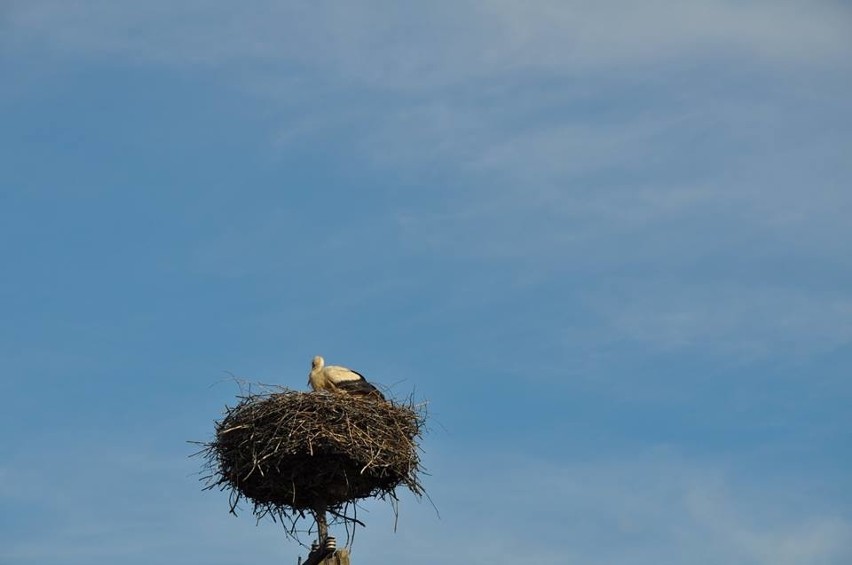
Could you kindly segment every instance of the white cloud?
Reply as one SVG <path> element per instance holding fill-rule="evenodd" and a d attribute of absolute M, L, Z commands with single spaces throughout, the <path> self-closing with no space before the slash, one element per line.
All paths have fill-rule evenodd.
<path fill-rule="evenodd" d="M 429 207 L 397 205 L 397 226 L 383 226 L 382 240 L 400 234 L 408 250 L 431 256 L 455 256 L 511 264 L 529 281 L 546 280 L 571 272 L 583 277 L 620 278 L 622 287 L 588 292 L 602 325 L 584 331 L 605 341 L 625 337 L 662 349 L 702 345 L 719 352 L 759 355 L 780 351 L 823 351 L 849 342 L 848 296 L 836 291 L 823 295 L 787 282 L 784 273 L 769 269 L 750 283 L 727 273 L 738 265 L 718 264 L 720 255 L 756 264 L 773 254 L 794 265 L 821 258 L 821 265 L 848 266 L 848 131 L 832 117 L 848 103 L 833 91 L 847 91 L 846 61 L 852 56 L 848 8 L 832 2 L 606 2 L 574 1 L 430 3 L 407 9 L 382 3 L 297 5 L 263 1 L 246 4 L 30 0 L 13 3 L 7 13 L 8 44 L 22 53 L 34 46 L 69 57 L 100 57 L 221 72 L 228 83 L 276 108 L 282 124 L 270 143 L 282 151 L 305 140 L 345 139 L 349 158 L 414 179 L 432 172 L 448 186 L 430 186 Z M 283 240 L 275 210 L 224 236 L 196 259 L 203 269 L 239 274 L 267 269 L 264 242 Z M 696 267 L 707 272 L 701 286 L 682 274 Z M 757 87 L 766 75 L 778 81 L 767 89 Z"/>
<path fill-rule="evenodd" d="M 429 452 L 426 486 L 442 514 L 439 519 L 429 503 L 403 496 L 397 533 L 393 532 L 394 519 L 387 503 L 367 503 L 358 516 L 369 525 L 355 534 L 355 556 L 377 563 L 431 563 L 452 558 L 508 564 L 520 561 L 656 564 L 681 563 L 686 555 L 693 564 L 741 563 L 748 565 L 839 565 L 852 557 L 852 524 L 827 500 L 809 497 L 808 477 L 782 478 L 768 468 L 761 480 L 733 469 L 721 461 L 692 461 L 665 449 L 616 453 L 614 458 L 571 459 L 557 443 L 551 456 L 531 460 L 529 454 L 491 453 L 475 450 Z M 0 560 L 18 564 L 51 562 L 69 565 L 119 559 L 128 564 L 147 563 L 167 555 L 170 563 L 222 563 L 279 559 L 305 552 L 286 538 L 278 525 L 266 522 L 257 525 L 245 509 L 237 518 L 230 516 L 224 494 L 202 491 L 193 474 L 201 462 L 142 448 L 92 442 L 18 454 L 2 469 L 3 478 L 15 481 L 16 496 L 50 517 L 50 523 L 15 536 L 2 536 Z"/>
<path fill-rule="evenodd" d="M 740 285 L 721 282 L 693 284 L 660 279 L 622 281 L 595 294 L 589 302 L 602 319 L 604 329 L 598 339 L 617 340 L 626 339 L 663 351 L 686 348 L 708 351 L 734 358 L 761 358 L 780 353 L 793 356 L 827 352 L 852 342 L 852 300 L 847 294 L 806 291 L 801 289 L 755 285 Z"/>
<path fill-rule="evenodd" d="M 183 564 L 202 562 L 222 565 L 240 560 L 247 546 L 259 560 L 280 559 L 282 534 L 274 528 L 258 529 L 249 516 L 237 521 L 228 514 L 227 502 L 215 494 L 201 492 L 196 473 L 200 467 L 200 460 L 187 458 L 161 446 L 154 453 L 128 437 L 120 438 L 128 444 L 116 445 L 115 438 L 81 439 L 78 434 L 55 433 L 50 438 L 50 449 L 40 442 L 14 454 L 1 474 L 14 486 L 14 491 L 0 492 L 0 497 L 8 497 L 16 507 L 24 509 L 19 516 L 11 517 L 13 528 L 0 534 L 0 562 L 19 565 L 49 563 L 68 565 L 98 562 L 148 563 L 166 558 L 170 563 Z"/>
<path fill-rule="evenodd" d="M 847 51 L 852 45 L 843 30 L 850 16 L 849 12 L 833 4 L 714 1 L 710 2 L 673 2 L 659 0 L 640 4 L 628 2 L 554 1 L 519 4 L 505 1 L 492 4 L 494 14 L 502 24 L 505 50 L 519 53 L 526 64 L 559 67 L 577 65 L 591 68 L 603 64 L 618 64 L 674 58 L 701 53 L 741 53 L 783 60 L 804 60 L 817 56 Z"/>
<path fill-rule="evenodd" d="M 522 69 L 557 70 L 586 69 L 678 58 L 685 53 L 724 53 L 788 62 L 812 62 L 823 57 L 840 58 L 852 48 L 847 33 L 850 14 L 842 5 L 826 2 L 735 2 L 727 0 L 708 2 L 566 2 L 544 1 L 522 4 L 505 1 L 437 3 L 392 7 L 380 2 L 360 3 L 357 7 L 332 3 L 314 3 L 310 7 L 266 1 L 238 4 L 218 2 L 149 3 L 90 1 L 13 1 L 7 16 L 17 41 L 49 44 L 61 50 L 118 55 L 171 64 L 213 64 L 289 62 L 323 68 L 352 80 L 375 85 L 409 88 L 461 82 Z"/>
<path fill-rule="evenodd" d="M 847 540 L 852 532 L 852 524 L 840 517 L 820 517 L 806 516 L 795 523 L 782 523 L 769 526 L 757 520 L 734 501 L 731 494 L 712 489 L 697 488 L 688 492 L 684 499 L 684 507 L 692 519 L 704 527 L 707 537 L 729 544 L 739 554 L 750 562 L 758 563 L 790 565 L 820 563 L 837 563 L 849 556 L 852 549 Z"/>
<path fill-rule="evenodd" d="M 528 457 L 469 453 L 437 464 L 431 491 L 443 516 L 438 521 L 429 507 L 404 508 L 398 534 L 389 540 L 362 533 L 357 553 L 366 556 L 385 551 L 388 543 L 405 548 L 408 563 L 425 563 L 452 558 L 501 564 L 523 561 L 554 563 L 577 562 L 593 564 L 617 563 L 648 564 L 688 562 L 692 564 L 740 563 L 748 565 L 842 563 L 852 555 L 852 545 L 847 541 L 852 525 L 846 518 L 794 493 L 797 486 L 767 478 L 768 488 L 756 488 L 717 462 L 689 461 L 665 451 L 621 454 L 619 459 L 563 462 L 531 461 Z"/>

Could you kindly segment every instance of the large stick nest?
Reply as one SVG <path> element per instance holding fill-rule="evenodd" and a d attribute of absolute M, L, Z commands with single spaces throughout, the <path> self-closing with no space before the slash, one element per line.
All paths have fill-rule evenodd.
<path fill-rule="evenodd" d="M 345 521 L 358 521 L 346 514 L 350 504 L 361 498 L 390 496 L 396 501 L 395 489 L 402 484 L 418 496 L 424 493 L 418 478 L 420 466 L 418 441 L 425 425 L 425 407 L 409 401 L 405 404 L 342 394 L 306 393 L 281 389 L 281 392 L 243 396 L 236 406 L 226 409 L 226 416 L 217 423 L 215 441 L 205 444 L 204 453 L 210 473 L 206 478 L 207 487 L 230 491 L 231 512 L 243 497 L 253 502 L 253 512 L 259 519 L 267 515 L 294 523 L 307 510 L 326 509 L 334 516 Z"/>

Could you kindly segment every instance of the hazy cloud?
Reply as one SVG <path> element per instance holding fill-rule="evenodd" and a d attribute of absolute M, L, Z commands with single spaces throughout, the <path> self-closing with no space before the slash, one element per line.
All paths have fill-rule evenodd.
<path fill-rule="evenodd" d="M 429 207 L 399 202 L 387 212 L 398 224 L 380 228 L 418 253 L 511 262 L 528 281 L 553 279 L 568 271 L 640 280 L 649 271 L 666 273 L 666 295 L 654 284 L 640 284 L 599 309 L 607 323 L 599 330 L 643 337 L 650 346 L 663 347 L 719 341 L 712 338 L 737 330 L 729 340 L 752 352 L 804 340 L 806 351 L 848 342 L 843 316 L 849 304 L 840 291 L 825 297 L 786 279 L 781 262 L 806 261 L 823 271 L 849 272 L 847 219 L 852 200 L 845 188 L 850 123 L 843 118 L 844 98 L 835 94 L 849 86 L 849 9 L 834 2 L 714 2 L 537 2 L 520 6 L 511 2 L 430 3 L 411 10 L 380 3 L 289 5 L 265 1 L 239 6 L 221 2 L 149 3 L 78 1 L 13 2 L 6 15 L 9 47 L 42 50 L 63 57 L 104 58 L 215 71 L 247 95 L 268 105 L 279 122 L 268 143 L 277 150 L 335 139 L 346 147 L 340 157 L 411 179 L 429 175 Z M 245 233 L 229 233 L 201 252 L 199 262 L 238 274 L 267 269 L 261 248 L 245 240 L 282 239 L 280 229 L 254 228 Z M 762 280 L 735 280 L 749 261 L 763 268 Z M 698 295 L 691 271 L 704 265 L 708 273 Z M 687 304 L 692 298 L 712 301 L 703 312 Z M 794 312 L 780 318 L 769 313 L 786 307 Z M 254 226 L 269 226 L 275 221 L 261 217 Z"/>
<path fill-rule="evenodd" d="M 406 87 L 463 82 L 509 71 L 527 69 L 585 69 L 679 57 L 699 53 L 744 54 L 751 57 L 785 62 L 808 62 L 825 57 L 842 57 L 852 47 L 847 32 L 850 14 L 844 6 L 831 2 L 734 2 L 726 0 L 678 3 L 658 1 L 638 5 L 629 2 L 543 1 L 520 6 L 511 2 L 430 3 L 411 10 L 376 2 L 351 6 L 322 2 L 308 7 L 264 1 L 238 5 L 219 2 L 149 3 L 47 0 L 13 2 L 6 20 L 18 41 L 51 44 L 60 50 L 71 49 L 97 54 L 115 54 L 165 63 L 226 64 L 244 62 L 290 62 L 325 67 L 350 79 L 377 85 Z"/>
<path fill-rule="evenodd" d="M 605 321 L 604 335 L 613 340 L 627 339 L 664 350 L 683 348 L 697 348 L 735 357 L 758 358 L 783 352 L 787 355 L 807 355 L 826 352 L 852 343 L 852 299 L 845 293 L 817 293 L 791 288 L 755 285 L 747 286 L 725 283 L 687 284 L 658 279 L 624 281 L 596 294 L 591 302 Z"/>
<path fill-rule="evenodd" d="M 426 500 L 419 503 L 405 495 L 396 534 L 389 505 L 369 502 L 360 515 L 369 525 L 356 533 L 355 553 L 379 563 L 397 562 L 404 556 L 409 563 L 433 563 L 437 555 L 515 564 L 519 559 L 643 564 L 678 563 L 686 556 L 695 564 L 730 562 L 759 565 L 841 564 L 852 555 L 849 542 L 852 524 L 829 505 L 796 493 L 798 485 L 778 481 L 760 486 L 717 463 L 690 461 L 667 450 L 650 450 L 625 460 L 541 460 L 469 451 L 463 457 L 432 453 L 427 487 L 442 513 L 440 519 Z M 145 563 L 166 553 L 174 563 L 226 563 L 234 559 L 253 561 L 305 553 L 285 538 L 277 525 L 265 522 L 257 526 L 246 510 L 238 518 L 228 515 L 225 495 L 199 492 L 191 474 L 195 460 L 165 459 L 159 454 L 103 446 L 62 453 L 65 463 L 62 483 L 53 487 L 38 475 L 21 483 L 34 505 L 50 505 L 56 523 L 4 541 L 0 557 L 15 563 L 41 562 L 48 558 L 64 564 L 89 563 L 93 560 L 120 559 L 129 564 Z"/>

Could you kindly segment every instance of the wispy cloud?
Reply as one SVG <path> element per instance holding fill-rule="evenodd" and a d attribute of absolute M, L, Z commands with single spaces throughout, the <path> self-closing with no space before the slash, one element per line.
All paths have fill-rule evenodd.
<path fill-rule="evenodd" d="M 414 9 L 389 9 L 385 3 L 361 3 L 358 7 L 321 3 L 305 7 L 263 1 L 247 6 L 218 2 L 144 3 L 32 1 L 12 3 L 5 20 L 12 52 L 36 49 L 82 60 L 107 59 L 212 72 L 277 115 L 269 146 L 283 152 L 300 144 L 343 143 L 341 158 L 409 179 L 430 178 L 411 189 L 429 193 L 428 207 L 401 199 L 381 212 L 398 223 L 381 225 L 381 239 L 397 238 L 411 254 L 512 265 L 525 284 L 559 280 L 569 272 L 602 285 L 559 297 L 566 303 L 589 295 L 601 325 L 587 333 L 625 336 L 662 350 L 699 344 L 728 353 L 735 343 L 743 356 L 763 352 L 820 351 L 848 342 L 847 295 L 834 287 L 823 294 L 789 274 L 784 264 L 804 264 L 823 272 L 848 273 L 849 165 L 848 101 L 836 94 L 849 88 L 850 10 L 838 3 L 772 2 L 589 2 L 516 2 L 431 3 Z M 197 254 L 199 263 L 233 273 L 269 272 L 261 241 L 283 240 L 275 210 L 262 211 L 250 229 L 225 234 Z M 622 280 L 618 292 L 605 281 Z M 358 240 L 377 239 L 375 229 Z"/>
<path fill-rule="evenodd" d="M 286 61 L 323 66 L 352 80 L 387 86 L 431 85 L 476 79 L 509 70 L 590 68 L 680 57 L 685 53 L 719 52 L 792 62 L 812 61 L 822 57 L 840 57 L 852 47 L 846 32 L 850 14 L 843 6 L 835 3 L 718 1 L 697 3 L 649 2 L 640 7 L 630 2 L 539 2 L 522 6 L 509 2 L 432 3 L 413 9 L 389 9 L 382 2 L 362 3 L 357 7 L 320 3 L 309 8 L 266 1 L 237 6 L 224 2 L 147 3 L 143 6 L 127 2 L 68 2 L 64 1 L 13 2 L 7 19 L 17 40 L 47 42 L 59 48 L 99 54 L 117 54 L 160 62 L 223 64 L 247 61 Z"/>
<path fill-rule="evenodd" d="M 378 563 L 396 562 L 404 556 L 409 563 L 429 563 L 452 556 L 515 564 L 519 559 L 646 564 L 689 562 L 695 564 L 730 562 L 759 565 L 842 564 L 852 555 L 852 524 L 829 501 L 813 499 L 798 493 L 797 485 L 772 477 L 760 486 L 717 461 L 690 461 L 665 450 L 634 454 L 630 459 L 577 461 L 540 460 L 481 452 L 431 457 L 429 488 L 442 513 L 439 519 L 429 504 L 405 497 L 396 534 L 388 505 L 368 503 L 361 516 L 370 527 L 355 534 L 355 552 Z M 63 480 L 54 487 L 42 474 L 51 468 L 40 466 L 36 476 L 19 483 L 31 504 L 49 505 L 55 523 L 3 541 L 0 557 L 11 563 L 40 563 L 47 559 L 62 565 L 120 559 L 129 564 L 144 563 L 165 554 L 175 563 L 226 563 L 233 559 L 256 561 L 304 552 L 284 538 L 279 526 L 267 522 L 257 526 L 247 512 L 237 518 L 228 515 L 226 501 L 215 493 L 200 493 L 188 473 L 191 462 L 105 445 L 63 453 Z"/>
<path fill-rule="evenodd" d="M 182 252 L 167 265 L 142 260 L 127 272 L 170 271 L 138 296 L 162 341 L 127 344 L 110 353 L 97 338 L 74 356 L 50 347 L 7 347 L 13 365 L 64 377 L 69 362 L 84 372 L 91 360 L 139 354 L 147 401 L 174 389 L 187 354 L 184 337 L 212 318 L 196 318 L 178 304 L 199 291 L 198 310 L 212 310 L 221 324 L 199 329 L 195 352 L 234 348 L 234 357 L 252 358 L 260 347 L 293 356 L 293 375 L 304 375 L 302 352 L 323 347 L 375 359 L 376 375 L 406 376 L 447 396 L 479 432 L 512 423 L 520 440 L 553 447 L 538 460 L 505 445 L 499 455 L 465 444 L 429 458 L 431 492 L 443 515 L 439 521 L 428 504 L 404 506 L 398 534 L 387 506 L 368 504 L 370 528 L 357 534 L 355 553 L 378 563 L 490 562 L 842 564 L 852 561 L 852 523 L 843 502 L 819 496 L 819 466 L 781 476 L 771 463 L 746 471 L 710 455 L 702 459 L 613 447 L 617 460 L 591 453 L 583 461 L 564 452 L 561 432 L 569 426 L 556 394 L 595 389 L 587 410 L 618 411 L 617 402 L 654 432 L 632 432 L 615 416 L 579 416 L 644 444 L 681 423 L 698 451 L 713 432 L 732 444 L 739 429 L 769 422 L 774 433 L 798 427 L 802 436 L 776 442 L 794 451 L 811 435 L 827 453 L 845 415 L 840 404 L 847 387 L 833 382 L 799 402 L 814 379 L 763 392 L 761 376 L 746 374 L 742 405 L 753 413 L 720 427 L 737 400 L 725 381 L 709 400 L 701 387 L 729 359 L 790 361 L 828 353 L 852 344 L 849 238 L 850 194 L 850 9 L 839 2 L 711 2 L 475 1 L 423 3 L 405 8 L 384 2 L 312 4 L 79 0 L 10 0 L 1 14 L 3 63 L 19 56 L 27 69 L 41 66 L 53 92 L 77 69 L 87 69 L 118 98 L 127 92 L 111 82 L 114 69 L 160 79 L 206 77 L 204 91 L 188 89 L 175 108 L 199 96 L 236 97 L 239 109 L 263 115 L 265 126 L 238 132 L 266 139 L 270 160 L 313 152 L 321 156 L 304 168 L 338 166 L 355 180 L 331 188 L 308 182 L 311 191 L 283 190 L 276 182 L 291 171 L 263 170 L 259 198 L 245 198 L 242 189 L 188 188 L 186 215 L 174 214 L 160 244 L 179 240 Z M 22 440 L 0 465 L 0 497 L 22 511 L 0 535 L 0 561 L 19 564 L 118 562 L 231 563 L 296 558 L 277 526 L 229 516 L 222 493 L 202 493 L 192 473 L 198 466 L 151 437 L 146 445 L 126 429 L 122 442 L 86 435 L 106 419 L 79 422 L 91 397 L 71 411 L 61 398 L 54 415 L 69 434 Z M 482 390 L 479 382 L 456 383 L 470 376 L 490 378 L 505 404 L 468 410 L 466 393 Z M 670 368 L 671 352 L 686 352 L 715 369 L 681 377 Z M 637 377 L 618 370 L 639 350 L 664 359 Z M 611 353 L 619 357 L 594 386 L 573 376 Z M 81 213 L 123 216 L 135 201 L 117 198 L 106 208 Z M 75 157 L 98 164 L 98 143 Z M 141 403 L 135 381 L 119 397 Z M 153 244 L 128 237 L 125 254 Z M 521 408 L 512 402 L 516 391 L 533 400 Z M 529 415 L 529 422 L 506 422 L 503 414 Z M 553 397 L 538 416 L 540 391 Z M 269 362 L 264 374 L 279 375 L 277 358 Z M 229 296 L 248 296 L 252 300 L 230 305 Z M 225 324 L 243 341 L 231 344 Z M 91 308 L 110 308 L 91 295 Z M 75 261 L 58 245 L 64 264 Z M 91 94 L 75 83 L 75 96 Z"/>
<path fill-rule="evenodd" d="M 816 293 L 794 288 L 736 285 L 722 282 L 699 284 L 687 284 L 660 279 L 623 281 L 595 294 L 589 301 L 605 322 L 604 335 L 613 340 L 627 339 L 663 350 L 686 348 L 714 351 L 722 355 L 743 358 L 762 358 L 783 350 L 788 355 L 806 355 L 826 352 L 852 343 L 852 299 L 845 293 Z"/>
<path fill-rule="evenodd" d="M 691 462 L 670 454 L 650 452 L 636 455 L 630 460 L 517 465 L 504 460 L 491 461 L 498 470 L 493 478 L 485 479 L 480 497 L 489 493 L 512 509 L 484 521 L 483 530 L 496 529 L 499 522 L 517 524 L 517 536 L 502 547 L 514 547 L 518 558 L 523 553 L 516 548 L 529 548 L 530 533 L 539 547 L 564 550 L 569 558 L 588 563 L 626 562 L 635 563 L 674 563 L 687 554 L 691 563 L 713 563 L 721 561 L 769 564 L 781 559 L 789 563 L 829 562 L 839 564 L 852 548 L 844 541 L 851 524 L 839 515 L 812 509 L 797 514 L 796 503 L 773 489 L 772 493 L 761 493 L 739 482 L 735 474 L 714 462 Z M 551 502 L 544 506 L 524 486 L 535 476 L 535 490 Z"/>
<path fill-rule="evenodd" d="M 201 483 L 196 481 L 200 463 L 177 454 L 166 455 L 161 444 L 155 452 L 140 446 L 117 445 L 101 436 L 99 443 L 55 433 L 53 440 L 57 442 L 53 450 L 20 450 L 0 470 L 15 488 L 0 490 L 0 498 L 36 509 L 39 522 L 35 524 L 28 515 L 18 516 L 14 527 L 1 535 L 0 559 L 5 563 L 23 564 L 48 562 L 66 565 L 120 560 L 129 564 L 150 562 L 166 555 L 172 563 L 234 563 L 249 546 L 258 558 L 279 558 L 281 532 L 272 528 L 258 529 L 250 518 L 237 521 L 227 514 L 227 501 L 200 491 Z"/>

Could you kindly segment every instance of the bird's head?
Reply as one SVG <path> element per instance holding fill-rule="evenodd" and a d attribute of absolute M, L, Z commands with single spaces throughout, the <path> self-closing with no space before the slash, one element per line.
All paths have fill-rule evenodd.
<path fill-rule="evenodd" d="M 324 360 L 322 356 L 315 356 L 312 361 L 312 370 L 317 370 L 321 369 L 324 365 Z"/>

